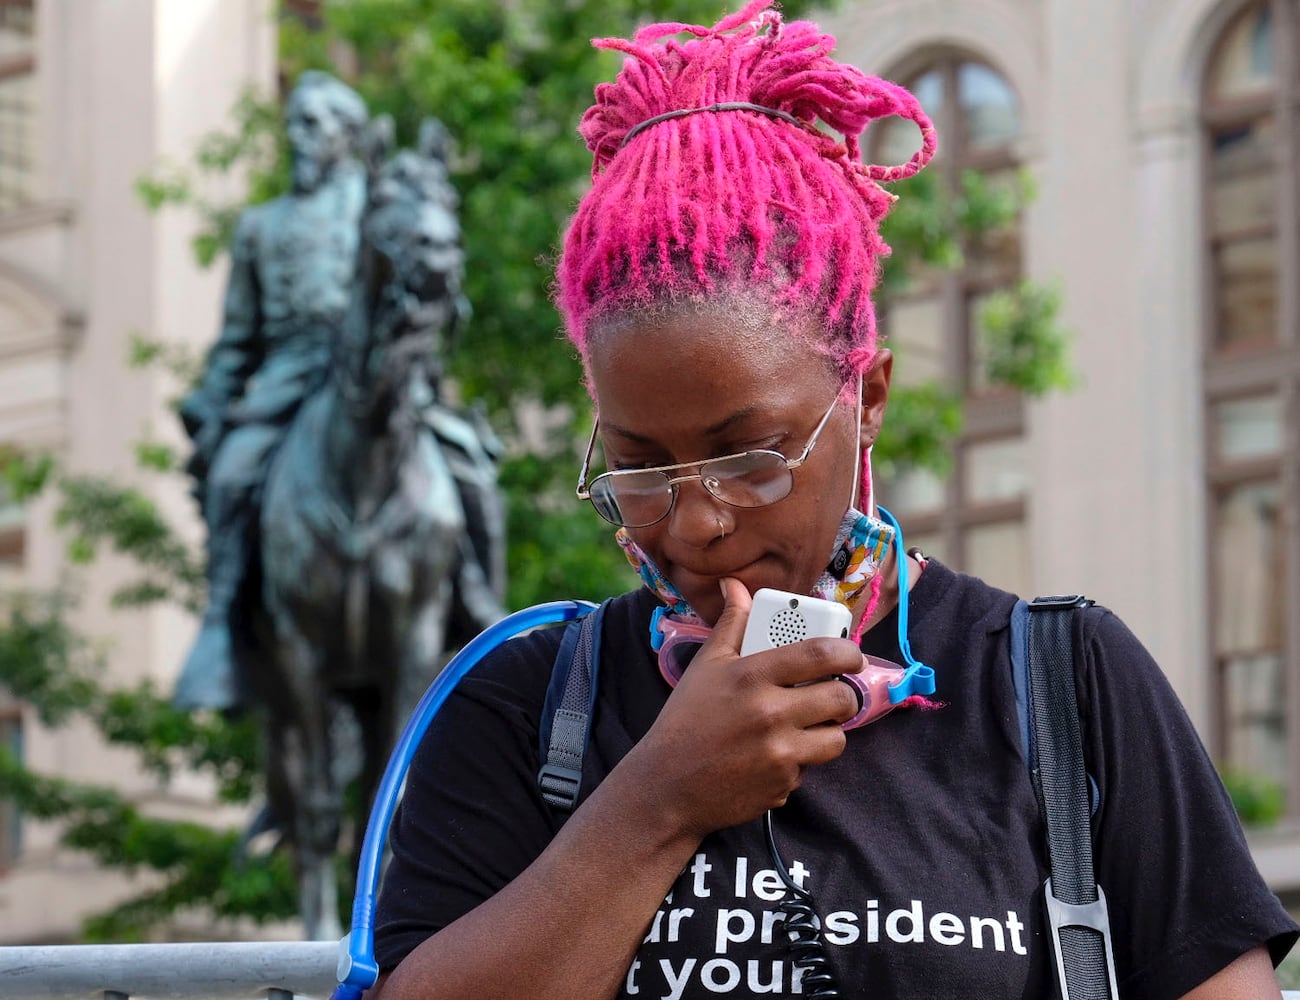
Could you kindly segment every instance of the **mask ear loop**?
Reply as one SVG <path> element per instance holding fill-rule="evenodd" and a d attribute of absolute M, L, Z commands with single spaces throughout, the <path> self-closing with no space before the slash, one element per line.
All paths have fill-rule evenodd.
<path fill-rule="evenodd" d="M 869 448 L 865 450 L 866 461 L 864 462 L 864 449 L 855 446 L 855 464 L 851 494 L 850 507 L 854 507 L 862 495 L 867 496 L 867 505 L 863 512 L 871 515 L 871 493 L 869 465 Z M 863 377 L 860 370 L 857 377 L 855 434 L 860 437 L 862 417 Z"/>
<path fill-rule="evenodd" d="M 888 686 L 890 704 L 898 704 L 910 697 L 932 695 L 935 690 L 935 676 L 932 668 L 915 659 L 908 640 L 909 617 L 909 569 L 900 525 L 892 514 L 886 508 L 877 506 L 876 510 L 880 517 L 894 529 L 894 543 L 897 566 L 899 596 L 898 601 L 898 644 L 906 665 L 904 676 L 896 683 Z"/>
<path fill-rule="evenodd" d="M 860 510 L 869 517 L 874 517 L 874 484 L 871 463 L 871 447 L 855 447 L 855 467 L 853 479 L 853 500 L 851 507 L 857 504 L 859 497 L 865 497 L 866 503 Z M 869 620 L 878 604 L 881 594 L 882 577 L 878 571 L 871 580 L 868 600 L 859 617 L 851 637 L 854 642 L 860 645 Z M 861 433 L 864 377 L 860 368 L 858 374 L 856 413 L 856 427 L 860 442 Z"/>
<path fill-rule="evenodd" d="M 876 509 L 874 498 L 874 479 L 872 471 L 872 453 L 873 445 L 868 445 L 862 452 L 864 463 L 862 475 L 863 490 L 866 502 L 862 512 L 875 517 Z"/>

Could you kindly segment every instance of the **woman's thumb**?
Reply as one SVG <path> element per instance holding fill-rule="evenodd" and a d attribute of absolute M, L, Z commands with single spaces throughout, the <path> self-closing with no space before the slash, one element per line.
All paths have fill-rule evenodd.
<path fill-rule="evenodd" d="M 725 648 L 738 655 L 752 604 L 752 598 L 745 586 L 737 579 L 725 576 L 719 580 L 724 600 L 724 608 L 714 627 L 710 642 L 721 648 Z"/>

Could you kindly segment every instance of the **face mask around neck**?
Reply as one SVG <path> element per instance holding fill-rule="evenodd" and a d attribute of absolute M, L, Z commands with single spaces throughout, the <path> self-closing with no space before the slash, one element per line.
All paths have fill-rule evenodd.
<path fill-rule="evenodd" d="M 713 629 L 695 614 L 681 594 L 623 528 L 615 537 L 643 582 L 666 605 L 655 610 L 650 627 L 651 646 L 657 653 L 660 672 L 670 686 L 675 686 L 693 657 Z M 895 536 L 895 528 L 881 520 L 850 507 L 841 522 L 828 563 L 809 595 L 849 606 L 866 589 L 877 574 Z M 889 698 L 889 688 L 900 683 L 906 669 L 885 659 L 865 654 L 862 672 L 837 678 L 856 691 L 860 707 L 858 713 L 842 726 L 845 730 L 861 727 L 886 714 L 897 705 Z"/>
<path fill-rule="evenodd" d="M 852 603 L 870 583 L 878 572 L 895 534 L 893 527 L 879 519 L 850 507 L 841 521 L 827 565 L 808 595 L 852 607 Z M 660 598 L 674 616 L 701 621 L 677 589 L 633 539 L 627 529 L 619 529 L 615 538 L 644 584 Z"/>

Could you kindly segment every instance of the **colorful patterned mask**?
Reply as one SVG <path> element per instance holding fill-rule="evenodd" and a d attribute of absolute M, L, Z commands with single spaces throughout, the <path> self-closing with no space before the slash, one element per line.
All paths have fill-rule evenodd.
<path fill-rule="evenodd" d="M 895 529 L 879 519 L 850 507 L 842 519 L 827 566 L 813 587 L 810 595 L 849 606 L 876 575 L 893 539 Z M 644 584 L 666 604 L 674 616 L 699 619 L 682 595 L 633 539 L 627 529 L 619 529 L 615 538 Z"/>

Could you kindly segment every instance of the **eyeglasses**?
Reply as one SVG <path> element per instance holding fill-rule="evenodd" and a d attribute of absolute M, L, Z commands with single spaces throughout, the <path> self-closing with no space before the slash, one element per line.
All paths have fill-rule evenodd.
<path fill-rule="evenodd" d="M 576 493 L 578 499 L 590 501 L 602 518 L 616 526 L 637 528 L 653 525 L 668 516 L 676 499 L 678 484 L 697 479 L 712 496 L 730 505 L 742 508 L 756 508 L 772 504 L 788 496 L 793 486 L 792 471 L 806 461 L 839 401 L 838 391 L 799 456 L 791 459 L 773 450 L 752 450 L 698 462 L 689 462 L 643 469 L 616 470 L 600 474 L 588 485 L 587 479 L 599 427 L 598 418 L 583 461 Z M 697 472 L 676 476 L 670 474 L 691 467 Z"/>

